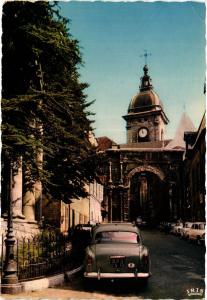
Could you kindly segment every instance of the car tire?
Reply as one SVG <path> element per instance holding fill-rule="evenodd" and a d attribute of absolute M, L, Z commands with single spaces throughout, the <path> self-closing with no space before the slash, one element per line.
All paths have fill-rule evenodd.
<path fill-rule="evenodd" d="M 95 283 L 93 279 L 90 279 L 83 277 L 83 282 L 84 290 L 89 291 L 93 291 L 94 289 Z"/>
<path fill-rule="evenodd" d="M 148 282 L 148 278 L 141 278 L 140 280 L 139 278 L 140 285 L 144 287 L 147 286 Z"/>

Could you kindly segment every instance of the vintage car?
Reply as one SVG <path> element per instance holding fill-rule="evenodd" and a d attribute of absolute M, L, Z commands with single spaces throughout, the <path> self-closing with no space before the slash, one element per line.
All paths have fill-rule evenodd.
<path fill-rule="evenodd" d="M 188 232 L 186 237 L 191 241 L 195 241 L 199 244 L 205 243 L 205 223 L 203 222 L 196 222 L 194 223 L 193 223 L 189 231 Z"/>
<path fill-rule="evenodd" d="M 70 234 L 71 239 L 72 243 L 72 255 L 74 260 L 77 259 L 83 260 L 85 253 L 85 248 L 90 244 L 91 240 L 91 234 L 93 227 L 91 224 L 77 224 L 74 229 Z"/>
<path fill-rule="evenodd" d="M 160 226 L 158 227 L 160 231 L 165 233 L 166 234 L 170 233 L 170 231 L 171 233 L 175 225 L 175 223 L 169 222 L 162 222 L 158 225 Z"/>
<path fill-rule="evenodd" d="M 193 223 L 191 222 L 185 222 L 183 226 L 184 227 L 180 229 L 180 237 L 185 239 L 188 234 L 189 231 Z"/>
<path fill-rule="evenodd" d="M 150 260 L 149 251 L 147 247 L 143 245 L 140 232 L 136 225 L 131 223 L 106 223 L 104 224 L 100 224 L 93 228 L 91 244 L 86 249 L 86 254 L 84 262 L 84 277 L 88 279 L 96 278 L 97 280 L 104 279 L 137 278 L 142 279 L 143 283 L 146 283 L 151 274 L 150 269 Z"/>
<path fill-rule="evenodd" d="M 177 236 L 180 236 L 180 231 L 182 227 L 183 229 L 183 223 L 181 222 L 177 222 L 175 225 L 175 227 L 174 225 L 171 231 L 171 233 Z"/>

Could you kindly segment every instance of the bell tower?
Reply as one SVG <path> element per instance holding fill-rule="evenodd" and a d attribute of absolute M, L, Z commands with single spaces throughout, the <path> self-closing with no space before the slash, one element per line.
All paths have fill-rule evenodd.
<path fill-rule="evenodd" d="M 138 143 L 159 141 L 163 141 L 165 132 L 165 125 L 167 125 L 169 121 L 163 110 L 163 106 L 160 99 L 158 95 L 154 92 L 151 79 L 148 73 L 148 67 L 146 64 L 143 69 L 144 74 L 141 78 L 141 84 L 140 82 L 139 92 L 134 96 L 130 102 L 128 109 L 128 114 L 122 117 L 126 120 L 127 138 L 127 143 Z"/>

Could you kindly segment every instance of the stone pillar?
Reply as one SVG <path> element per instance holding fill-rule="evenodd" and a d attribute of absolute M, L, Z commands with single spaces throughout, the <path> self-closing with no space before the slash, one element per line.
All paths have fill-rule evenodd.
<path fill-rule="evenodd" d="M 23 213 L 26 218 L 29 222 L 35 222 L 35 191 L 34 187 L 33 187 L 25 193 L 23 200 Z"/>
<path fill-rule="evenodd" d="M 40 222 L 42 222 L 42 184 L 40 180 L 37 180 L 34 185 L 35 193 L 35 210 L 36 220 Z M 37 166 L 40 172 L 41 172 L 42 168 L 43 158 L 43 153 L 42 149 L 39 149 L 37 155 Z"/>
<path fill-rule="evenodd" d="M 27 220 L 27 221 L 31 222 L 35 222 L 35 189 L 34 182 L 32 182 L 31 178 L 31 174 L 29 166 L 26 167 L 25 176 L 25 188 L 26 190 L 23 199 L 23 213 Z"/>
<path fill-rule="evenodd" d="M 42 185 L 41 181 L 36 181 L 34 185 L 35 195 L 35 210 L 36 220 L 40 222 L 41 222 L 42 218 Z"/>
<path fill-rule="evenodd" d="M 23 219 L 25 218 L 23 214 L 22 213 L 22 157 L 20 158 L 14 162 L 13 169 L 12 185 L 11 189 L 12 189 L 11 193 L 12 197 L 11 202 L 12 200 L 13 214 L 13 218 L 18 218 Z"/>

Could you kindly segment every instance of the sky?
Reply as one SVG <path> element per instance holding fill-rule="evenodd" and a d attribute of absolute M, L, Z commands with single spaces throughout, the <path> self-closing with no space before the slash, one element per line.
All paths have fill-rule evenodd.
<path fill-rule="evenodd" d="M 188 113 L 197 130 L 205 110 L 206 103 L 203 91 L 204 87 L 206 66 L 205 57 L 205 2 L 105 2 L 68 1 L 59 3 L 61 14 L 70 20 L 70 32 L 74 38 L 79 40 L 79 44 L 84 64 L 79 70 L 82 82 L 87 82 L 90 86 L 86 91 L 89 101 L 95 100 L 95 103 L 89 109 L 95 113 L 94 119 L 95 137 L 106 136 L 118 143 L 126 143 L 126 124 L 122 116 L 127 114 L 128 106 L 133 96 L 139 92 L 140 78 L 143 74 L 143 68 L 146 62 L 143 56 L 145 49 L 150 54 L 147 59 L 147 63 L 155 92 L 158 94 L 163 104 L 165 113 L 170 121 L 166 129 L 166 138 L 173 138 L 183 112 Z"/>

